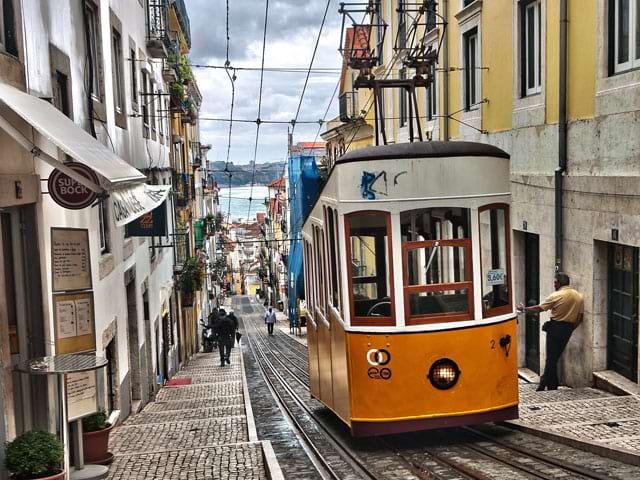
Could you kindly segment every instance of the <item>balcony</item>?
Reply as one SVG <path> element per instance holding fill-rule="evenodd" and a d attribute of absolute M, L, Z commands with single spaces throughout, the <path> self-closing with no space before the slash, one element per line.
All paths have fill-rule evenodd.
<path fill-rule="evenodd" d="M 147 27 L 146 44 L 149 55 L 154 58 L 159 58 L 166 59 L 173 48 L 169 33 L 169 23 L 168 19 L 169 7 L 169 0 L 148 0 L 147 5 Z"/>
<path fill-rule="evenodd" d="M 174 174 L 174 187 L 176 194 L 176 203 L 178 207 L 185 207 L 189 206 L 190 201 L 193 196 L 191 186 L 191 175 L 184 173 L 180 174 Z"/>
<path fill-rule="evenodd" d="M 189 48 L 191 48 L 190 23 L 185 4 L 184 0 L 171 0 L 172 4 L 175 9 L 176 15 L 186 42 Z"/>
<path fill-rule="evenodd" d="M 352 91 L 350 92 L 345 92 L 339 96 L 339 117 L 341 121 L 346 123 L 351 122 L 357 119 L 358 115 L 357 106 L 357 92 Z"/>

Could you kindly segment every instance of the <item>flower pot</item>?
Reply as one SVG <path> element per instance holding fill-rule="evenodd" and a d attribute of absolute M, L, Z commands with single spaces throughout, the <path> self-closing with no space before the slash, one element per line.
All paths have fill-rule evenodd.
<path fill-rule="evenodd" d="M 87 463 L 107 465 L 113 461 L 113 455 L 108 450 L 108 445 L 109 435 L 114 425 L 112 425 L 104 429 L 92 432 L 87 432 L 83 433 L 83 442 L 84 462 Z"/>
<path fill-rule="evenodd" d="M 64 478 L 65 473 L 64 469 L 58 473 L 52 474 L 50 474 L 50 473 L 43 477 L 31 477 L 30 476 L 31 480 L 59 480 Z M 12 478 L 14 477 L 9 477 Z"/>

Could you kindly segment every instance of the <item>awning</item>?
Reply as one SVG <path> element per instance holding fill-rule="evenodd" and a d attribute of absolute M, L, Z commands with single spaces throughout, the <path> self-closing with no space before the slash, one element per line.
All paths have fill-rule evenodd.
<path fill-rule="evenodd" d="M 147 179 L 141 172 L 125 161 L 99 142 L 52 105 L 45 101 L 4 83 L 0 82 L 0 101 L 37 130 L 40 134 L 53 143 L 76 161 L 85 164 L 107 180 L 111 186 L 125 182 L 143 182 Z M 84 181 L 69 173 L 62 163 L 42 152 L 27 138 L 4 118 L 0 116 L 0 127 L 26 148 L 42 159 L 90 188 Z"/>
<path fill-rule="evenodd" d="M 122 226 L 153 210 L 162 204 L 166 199 L 171 187 L 170 185 L 157 185 L 139 184 L 123 189 L 110 191 L 111 210 L 114 220 L 116 226 Z"/>

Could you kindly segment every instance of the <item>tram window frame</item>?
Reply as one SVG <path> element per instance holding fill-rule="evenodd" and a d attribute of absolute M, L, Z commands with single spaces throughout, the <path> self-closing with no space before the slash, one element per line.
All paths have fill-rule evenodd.
<path fill-rule="evenodd" d="M 395 326 L 395 320 L 396 316 L 395 307 L 394 277 L 393 262 L 393 250 L 391 217 L 390 213 L 385 211 L 366 210 L 353 212 L 345 215 L 344 218 L 348 283 L 349 299 L 351 314 L 351 326 Z M 353 276 L 351 242 L 351 223 L 354 218 L 363 216 L 383 216 L 385 219 L 385 228 L 387 248 L 385 279 L 384 279 L 388 289 L 387 296 L 390 303 L 390 316 L 356 316 L 355 301 L 353 287 L 354 287 Z M 378 278 L 378 271 L 375 277 L 372 278 Z"/>
<path fill-rule="evenodd" d="M 324 258 L 322 254 L 321 246 L 322 242 L 322 231 L 319 227 L 314 225 L 313 228 L 313 235 L 315 255 L 315 268 L 316 266 L 315 276 L 318 281 L 316 283 L 316 304 L 315 306 L 318 313 L 326 320 L 325 311 L 325 286 L 323 272 L 324 268 L 323 267 Z"/>
<path fill-rule="evenodd" d="M 325 207 L 324 214 L 326 229 L 326 237 L 328 244 L 328 275 L 330 291 L 329 292 L 329 303 L 338 311 L 340 311 L 340 298 L 338 272 L 338 267 L 337 263 L 338 259 L 337 250 L 337 234 L 336 236 L 337 226 L 335 220 L 335 210 L 330 207 Z"/>
<path fill-rule="evenodd" d="M 305 296 L 307 316 L 308 323 L 310 321 L 314 328 L 316 327 L 313 309 L 314 304 L 313 299 L 311 279 L 312 277 L 311 269 L 312 267 L 311 260 L 310 245 L 308 240 L 303 239 L 303 252 L 305 291 Z"/>
<path fill-rule="evenodd" d="M 480 250 L 480 271 L 481 279 L 480 289 L 482 298 L 483 318 L 488 318 L 513 312 L 513 291 L 512 278 L 511 257 L 510 212 L 509 205 L 504 203 L 493 203 L 478 208 L 478 213 L 477 217 L 479 234 L 478 238 Z M 507 292 L 508 304 L 486 309 L 484 299 L 485 294 L 484 289 L 484 281 L 485 271 L 483 263 L 482 229 L 481 218 L 482 213 L 493 210 L 503 210 L 504 220 L 504 234 L 505 256 L 507 278 L 505 283 Z M 493 254 L 493 247 L 490 252 Z"/>
<path fill-rule="evenodd" d="M 432 219 L 434 225 L 428 229 L 432 238 L 425 238 L 421 234 L 419 239 L 403 240 L 401 244 L 403 273 L 403 293 L 405 320 L 406 325 L 417 325 L 470 320 L 474 318 L 473 259 L 471 233 L 471 209 L 464 207 L 425 207 L 401 212 L 401 232 L 403 216 L 410 216 L 412 228 L 416 228 L 415 215 L 429 215 Z M 462 248 L 464 253 L 464 279 L 452 282 L 410 284 L 409 251 L 436 247 Z M 411 295 L 429 292 L 445 292 L 466 290 L 467 302 L 467 310 L 458 312 L 440 312 L 429 314 L 411 314 Z M 455 230 L 458 235 L 462 232 L 465 238 L 441 238 L 443 229 L 441 216 L 450 214 L 452 210 L 460 210 L 459 214 L 463 216 L 463 223 Z M 441 211 L 440 215 L 432 215 L 439 210 Z"/>

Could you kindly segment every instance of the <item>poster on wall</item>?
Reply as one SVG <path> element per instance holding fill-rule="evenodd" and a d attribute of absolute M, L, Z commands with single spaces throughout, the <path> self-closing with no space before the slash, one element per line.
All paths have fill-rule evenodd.
<path fill-rule="evenodd" d="M 66 375 L 67 404 L 69 421 L 74 421 L 97 411 L 97 406 L 96 371 L 88 371 L 86 372 L 70 373 Z"/>
<path fill-rule="evenodd" d="M 74 290 L 86 290 L 92 288 L 91 263 L 88 229 L 51 228 L 52 288 L 54 292 Z"/>
<path fill-rule="evenodd" d="M 56 354 L 85 352 L 95 349 L 95 319 L 93 299 L 93 292 L 79 292 L 72 294 L 57 294 L 53 297 Z"/>

